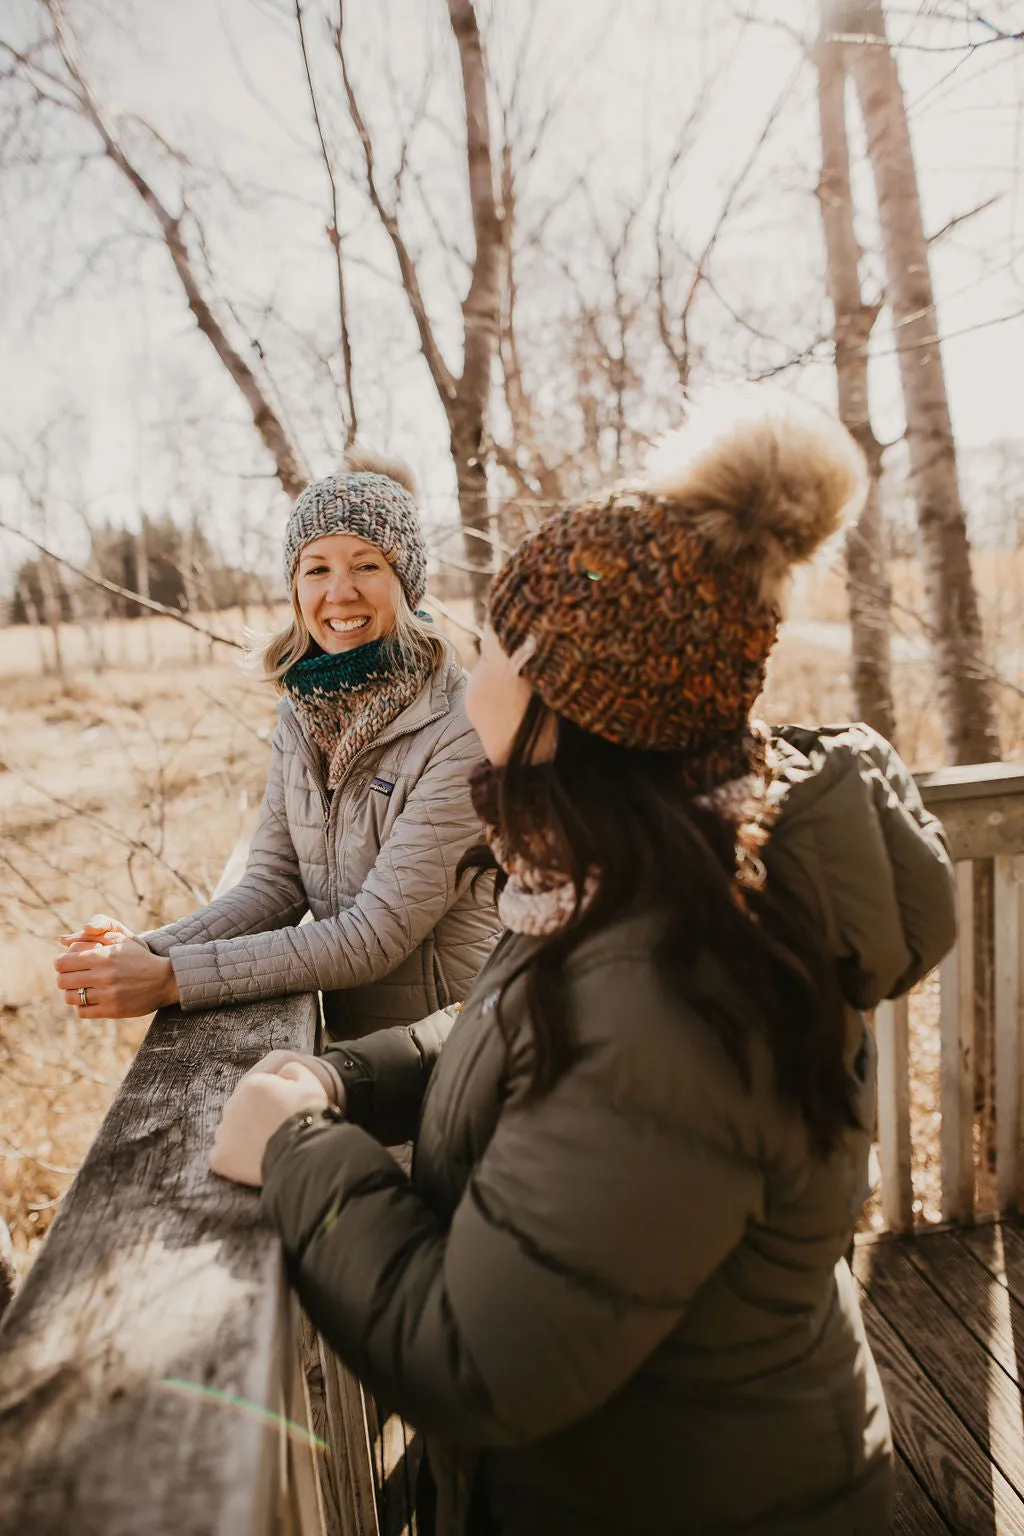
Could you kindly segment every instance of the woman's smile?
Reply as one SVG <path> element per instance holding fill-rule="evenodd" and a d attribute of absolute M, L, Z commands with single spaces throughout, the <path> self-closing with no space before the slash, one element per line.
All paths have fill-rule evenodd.
<path fill-rule="evenodd" d="M 326 627 L 338 634 L 344 634 L 359 631 L 371 622 L 369 614 L 346 619 L 329 617 L 323 620 Z"/>
<path fill-rule="evenodd" d="M 302 552 L 297 571 L 295 592 L 302 618 L 311 637 L 324 652 L 331 654 L 354 648 L 394 632 L 396 575 L 379 548 L 358 537 L 336 533 L 311 542 Z"/>

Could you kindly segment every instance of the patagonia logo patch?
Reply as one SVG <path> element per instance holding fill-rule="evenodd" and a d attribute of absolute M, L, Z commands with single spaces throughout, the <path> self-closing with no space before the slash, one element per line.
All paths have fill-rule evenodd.
<path fill-rule="evenodd" d="M 394 783 L 381 777 L 375 777 L 372 782 L 370 788 L 373 791 L 388 797 L 392 794 L 394 787 Z"/>

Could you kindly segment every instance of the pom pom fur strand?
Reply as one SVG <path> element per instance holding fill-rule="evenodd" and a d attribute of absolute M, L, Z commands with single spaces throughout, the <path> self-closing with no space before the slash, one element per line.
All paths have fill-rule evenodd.
<path fill-rule="evenodd" d="M 867 472 L 863 455 L 846 429 L 832 415 L 772 385 L 742 384 L 711 388 L 689 403 L 683 426 L 656 445 L 646 469 L 644 489 L 680 514 L 718 552 L 725 564 L 752 563 L 758 571 L 760 594 L 767 605 L 780 607 L 791 568 L 809 559 L 819 546 L 859 512 L 867 492 Z"/>
<path fill-rule="evenodd" d="M 347 474 L 368 473 L 385 476 L 395 482 L 410 494 L 415 501 L 417 494 L 417 486 L 411 469 L 400 459 L 381 454 L 353 443 L 345 452 L 342 472 Z"/>

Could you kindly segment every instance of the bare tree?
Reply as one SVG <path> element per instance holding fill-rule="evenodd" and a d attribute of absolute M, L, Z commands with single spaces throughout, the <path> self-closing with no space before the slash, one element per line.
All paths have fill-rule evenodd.
<path fill-rule="evenodd" d="M 879 490 L 883 449 L 871 425 L 868 389 L 868 344 L 881 305 L 864 301 L 859 270 L 862 253 L 855 229 L 846 116 L 846 79 L 843 46 L 822 33 L 815 54 L 821 146 L 821 170 L 818 193 L 825 242 L 827 281 L 833 309 L 835 358 L 840 418 L 863 450 L 869 471 L 869 492 L 862 511 L 846 540 L 847 587 L 850 611 L 854 694 L 859 715 L 892 742 L 897 738 L 891 674 L 891 587 L 886 566 L 884 525 Z"/>
<path fill-rule="evenodd" d="M 274 463 L 278 479 L 288 496 L 296 496 L 308 479 L 297 450 L 258 375 L 231 340 L 227 322 L 204 291 L 197 252 L 203 247 L 203 231 L 184 194 L 175 212 L 158 193 L 153 180 L 129 150 L 115 118 L 105 108 L 87 76 L 59 0 L 38 0 L 44 30 L 31 48 L 19 48 L 0 37 L 0 53 L 10 61 L 6 80 L 22 84 L 36 105 L 71 114 L 90 127 L 106 159 L 138 198 L 158 231 L 196 324 L 208 341 L 249 408 L 255 426 Z M 149 128 L 149 136 L 153 143 L 164 144 L 159 134 Z M 182 155 L 172 157 L 183 164 Z"/>
<path fill-rule="evenodd" d="M 474 241 L 468 289 L 462 301 L 462 362 L 458 373 L 445 357 L 427 307 L 416 262 L 401 226 L 398 186 L 388 200 L 381 187 L 372 137 L 353 82 L 345 43 L 343 0 L 339 0 L 335 39 L 349 113 L 361 145 L 366 189 L 371 203 L 393 247 L 403 287 L 417 330 L 421 350 L 447 419 L 472 596 L 478 620 L 483 617 L 492 561 L 480 558 L 489 536 L 487 463 L 493 364 L 497 351 L 501 317 L 504 261 L 506 253 L 503 212 L 497 196 L 499 173 L 493 150 L 484 49 L 473 0 L 448 0 L 449 19 L 460 60 L 466 140 L 466 168 Z"/>
<path fill-rule="evenodd" d="M 357 435 L 358 419 L 353 380 L 353 365 L 340 224 L 340 198 L 338 176 L 328 142 L 314 79 L 307 39 L 302 0 L 294 0 L 295 17 L 307 88 L 322 159 L 329 183 L 331 203 L 331 220 L 325 231 L 333 248 L 339 324 L 339 346 L 341 355 L 344 391 L 347 405 L 346 446 L 351 446 Z"/>
<path fill-rule="evenodd" d="M 883 10 L 878 0 L 831 0 L 825 11 L 829 32 L 848 39 L 848 62 L 863 115 L 878 206 L 886 274 L 886 295 L 893 314 L 907 427 L 907 440 L 940 704 L 948 754 L 956 764 L 997 760 L 1000 752 L 992 688 L 985 663 L 983 636 L 961 493 L 914 155 L 898 68 L 887 38 Z"/>

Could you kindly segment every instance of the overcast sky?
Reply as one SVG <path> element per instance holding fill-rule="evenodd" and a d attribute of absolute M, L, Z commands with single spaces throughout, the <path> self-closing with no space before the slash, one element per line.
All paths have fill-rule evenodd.
<path fill-rule="evenodd" d="M 47 536 L 77 551 L 83 536 L 65 501 L 79 499 L 93 516 L 133 524 L 141 508 L 196 509 L 225 540 L 237 539 L 240 517 L 277 526 L 285 509 L 250 424 L 185 308 L 165 254 L 136 203 L 109 165 L 59 161 L 27 172 L 0 159 L 0 470 L 40 456 L 31 444 L 49 427 L 53 468 Z M 784 89 L 789 93 L 714 272 L 729 302 L 797 347 L 822 309 L 820 239 L 813 193 L 818 157 L 812 73 L 789 34 L 771 25 L 738 25 L 740 10 L 805 26 L 813 9 L 798 0 L 663 0 L 494 0 L 487 13 L 491 70 L 507 95 L 529 15 L 537 12 L 519 94 L 526 121 L 559 107 L 522 195 L 526 225 L 581 178 L 597 217 L 611 229 L 657 174 L 702 84 L 712 79 L 708 110 L 674 193 L 673 224 L 683 245 L 698 246 L 716 219 L 722 195 Z M 67 7 L 100 92 L 112 112 L 142 116 L 200 168 L 186 177 L 204 216 L 213 271 L 238 311 L 237 337 L 261 340 L 312 474 L 325 473 L 336 462 L 338 422 L 297 331 L 329 353 L 336 331 L 326 180 L 317 155 L 290 4 L 282 0 L 135 0 L 106 7 L 82 0 Z M 1024 222 L 1019 164 L 1024 143 L 1024 60 L 1012 44 L 962 50 L 963 26 L 916 18 L 917 5 L 892 6 L 930 231 L 992 197 L 999 201 L 940 241 L 933 254 L 954 419 L 960 443 L 973 448 L 1019 436 L 1024 377 Z M 413 158 L 441 230 L 466 246 L 466 211 L 457 122 L 457 61 L 441 0 L 346 0 L 354 68 L 386 166 L 428 73 L 433 81 Z M 450 514 L 452 485 L 443 424 L 395 278 L 391 251 L 353 187 L 343 186 L 343 225 L 364 439 L 405 453 L 419 473 L 431 516 Z M 309 16 L 314 66 L 342 163 L 355 165 L 334 62 L 316 15 Z M 438 254 L 425 265 L 432 309 L 454 357 L 460 265 Z M 880 436 L 897 435 L 901 425 L 890 333 L 879 327 L 872 378 Z M 586 273 L 576 202 L 567 198 L 548 226 Z M 0 34 L 21 42 L 34 33 L 35 0 L 4 0 Z M 536 286 L 525 303 L 539 325 L 563 300 L 527 263 Z M 728 309 L 711 304 L 704 321 L 722 358 L 730 357 Z M 829 400 L 832 375 L 823 360 L 792 383 Z M 179 171 L 147 145 L 144 152 L 172 203 Z M 25 517 L 17 483 L 0 477 L 0 516 Z M 423 250 L 438 248 L 426 214 L 413 208 L 412 235 Z M 857 177 L 865 243 L 874 241 L 869 180 Z M 995 4 L 991 10 L 1011 31 L 1022 27 L 1024 4 Z M 96 151 L 88 132 L 69 124 L 63 150 Z M 957 15 L 965 8 L 948 0 L 925 8 Z M 268 304 L 287 317 L 287 327 L 261 317 Z M 9 566 L 15 547 L 0 541 Z"/>

